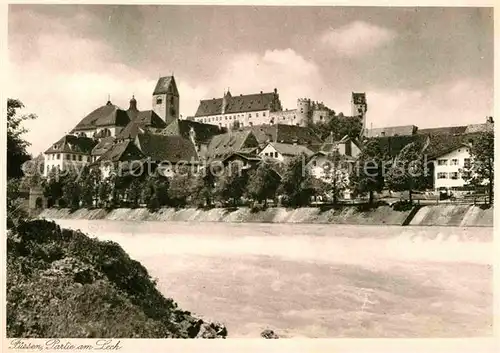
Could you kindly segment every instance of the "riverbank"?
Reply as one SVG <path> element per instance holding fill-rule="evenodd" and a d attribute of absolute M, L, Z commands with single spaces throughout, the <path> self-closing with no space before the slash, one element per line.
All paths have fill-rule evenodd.
<path fill-rule="evenodd" d="M 492 227 L 494 216 L 493 207 L 486 208 L 481 206 L 465 205 L 431 205 L 427 206 L 418 206 L 402 211 L 395 210 L 389 206 L 381 206 L 367 210 L 352 206 L 334 209 L 322 209 L 318 207 L 307 207 L 295 209 L 276 207 L 254 212 L 250 208 L 242 207 L 233 209 L 221 208 L 204 209 L 188 208 L 183 209 L 163 208 L 154 213 L 142 208 L 133 209 L 125 208 L 116 209 L 109 211 L 102 209 L 82 209 L 72 212 L 68 209 L 45 209 L 39 214 L 38 218 L 57 219 L 73 219 L 131 221 L 197 222 L 261 223 L 301 223 L 324 224 L 377 225 L 444 226 L 477 227 Z"/>

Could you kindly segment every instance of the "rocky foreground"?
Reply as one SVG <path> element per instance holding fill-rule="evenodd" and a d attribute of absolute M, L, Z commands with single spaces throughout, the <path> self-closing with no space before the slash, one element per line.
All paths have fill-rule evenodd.
<path fill-rule="evenodd" d="M 223 324 L 206 322 L 178 308 L 175 302 L 162 296 L 147 271 L 139 262 L 132 260 L 117 243 L 93 239 L 78 231 L 62 229 L 54 223 L 43 220 L 22 223 L 8 232 L 7 249 L 7 337 L 40 338 L 63 337 L 86 338 L 98 337 L 109 338 L 225 338 L 228 332 Z"/>

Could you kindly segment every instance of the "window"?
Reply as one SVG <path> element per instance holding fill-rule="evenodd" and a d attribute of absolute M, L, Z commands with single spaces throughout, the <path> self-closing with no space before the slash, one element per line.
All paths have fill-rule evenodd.
<path fill-rule="evenodd" d="M 450 175 L 450 179 L 454 179 L 454 180 L 458 179 L 458 173 L 456 172 L 451 172 Z"/>
<path fill-rule="evenodd" d="M 438 165 L 440 166 L 447 165 L 447 160 L 445 159 L 439 159 L 438 161 Z"/>
<path fill-rule="evenodd" d="M 259 113 L 256 113 L 256 117 L 259 117 Z"/>
<path fill-rule="evenodd" d="M 248 116 L 250 119 L 252 117 L 251 113 L 249 113 Z"/>
<path fill-rule="evenodd" d="M 76 161 L 76 155 L 72 155 L 72 160 L 75 161 Z"/>
<path fill-rule="evenodd" d="M 317 165 L 317 161 L 315 160 L 314 161 L 313 159 L 312 164 L 315 168 Z"/>
<path fill-rule="evenodd" d="M 381 136 L 384 137 L 385 136 L 385 132 L 381 132 Z"/>
<path fill-rule="evenodd" d="M 160 97 L 159 96 L 156 100 L 156 104 L 162 104 L 162 98 Z"/>
<path fill-rule="evenodd" d="M 464 161 L 464 167 L 469 168 L 471 164 L 471 162 L 470 158 L 465 158 Z"/>
<path fill-rule="evenodd" d="M 59 161 L 60 157 L 60 154 L 57 154 L 56 156 L 56 160 L 57 158 Z"/>
<path fill-rule="evenodd" d="M 71 159 L 71 155 L 67 154 L 66 156 L 65 154 L 66 160 L 70 160 Z"/>
<path fill-rule="evenodd" d="M 451 165 L 458 165 L 459 163 L 458 159 L 452 159 L 451 162 L 450 166 Z"/>
<path fill-rule="evenodd" d="M 264 112 L 262 114 L 264 118 L 266 116 L 266 112 Z"/>
<path fill-rule="evenodd" d="M 440 179 L 447 179 L 448 175 L 447 177 L 447 173 L 443 172 L 441 172 L 437 174 L 437 178 Z"/>
<path fill-rule="evenodd" d="M 78 158 L 79 161 L 82 161 L 82 155 L 79 155 Z"/>

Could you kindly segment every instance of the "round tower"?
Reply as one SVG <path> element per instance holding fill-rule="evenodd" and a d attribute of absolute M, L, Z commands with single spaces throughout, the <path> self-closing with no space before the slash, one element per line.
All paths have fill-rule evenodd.
<path fill-rule="evenodd" d="M 297 121 L 293 122 L 294 125 L 297 124 L 301 126 L 306 126 L 312 114 L 311 105 L 311 100 L 306 98 L 299 98 L 297 101 Z"/>

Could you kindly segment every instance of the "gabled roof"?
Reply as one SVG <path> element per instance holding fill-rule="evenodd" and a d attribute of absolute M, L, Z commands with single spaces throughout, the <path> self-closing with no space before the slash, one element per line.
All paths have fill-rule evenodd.
<path fill-rule="evenodd" d="M 373 138 L 378 144 L 382 154 L 388 157 L 393 158 L 397 156 L 403 147 L 411 143 L 415 143 L 424 148 L 429 140 L 429 137 L 425 135 L 412 135 L 408 136 L 397 136 L 375 137 Z"/>
<path fill-rule="evenodd" d="M 414 125 L 406 125 L 404 126 L 397 126 L 377 128 L 369 129 L 365 129 L 364 134 L 367 137 L 374 137 L 401 136 L 405 136 L 414 135 L 418 128 Z"/>
<path fill-rule="evenodd" d="M 172 93 L 173 95 L 178 96 L 179 95 L 175 81 L 174 76 L 163 76 L 165 77 L 160 77 L 154 90 L 153 95 L 162 94 Z"/>
<path fill-rule="evenodd" d="M 467 126 L 452 126 L 450 127 L 443 127 L 433 128 L 419 129 L 417 130 L 417 134 L 439 135 L 452 135 L 461 134 L 465 133 Z"/>
<path fill-rule="evenodd" d="M 122 110 L 117 106 L 108 101 L 107 104 L 100 107 L 96 109 L 82 119 L 75 127 L 72 131 L 76 131 L 92 129 L 102 126 L 125 126 L 129 123 L 130 119 L 126 111 Z"/>
<path fill-rule="evenodd" d="M 231 131 L 231 132 L 214 136 L 213 137 L 207 147 L 206 158 L 222 158 L 230 154 L 235 152 L 239 152 L 245 148 L 254 148 L 258 147 L 258 142 L 251 130 L 246 130 L 242 131 Z"/>
<path fill-rule="evenodd" d="M 105 161 L 110 161 L 115 162 L 122 161 L 139 160 L 145 157 L 143 155 L 141 152 L 133 142 L 133 141 L 128 140 L 126 141 L 120 141 L 116 143 L 109 149 L 104 153 L 101 156 L 96 162 L 97 163 Z"/>
<path fill-rule="evenodd" d="M 145 130 L 141 125 L 134 121 L 132 121 L 117 135 L 117 139 L 133 139 L 139 134 L 145 133 Z"/>
<path fill-rule="evenodd" d="M 478 134 L 465 134 L 461 135 L 436 135 L 430 136 L 429 144 L 425 151 L 427 155 L 428 159 L 432 159 L 450 152 L 461 147 L 461 146 L 469 144 L 477 138 Z"/>
<path fill-rule="evenodd" d="M 114 137 L 110 136 L 100 140 L 94 148 L 92 149 L 91 154 L 93 156 L 99 156 L 103 154 L 108 150 L 109 150 L 114 143 L 115 139 Z"/>
<path fill-rule="evenodd" d="M 296 144 L 288 144 L 272 142 L 268 144 L 271 145 L 278 152 L 284 156 L 298 156 L 302 154 L 304 154 L 307 156 L 311 156 L 315 153 L 305 146 Z"/>
<path fill-rule="evenodd" d="M 225 112 L 227 114 L 256 111 L 271 109 L 271 110 L 280 109 L 279 98 L 277 92 L 273 92 L 269 93 L 264 93 L 234 96 L 227 94 L 225 98 L 201 100 L 195 115 L 197 117 L 215 115 L 221 114 L 224 101 L 226 103 Z"/>
<path fill-rule="evenodd" d="M 480 124 L 471 124 L 467 125 L 465 132 L 466 133 L 474 133 L 483 132 L 494 131 L 494 127 L 493 123 L 484 123 Z"/>
<path fill-rule="evenodd" d="M 293 125 L 277 124 L 273 125 L 266 125 L 247 127 L 243 129 L 252 131 L 260 144 L 265 144 L 268 142 L 273 142 L 293 144 L 294 143 L 310 146 L 311 145 L 321 145 L 323 140 L 310 128 Z"/>
<path fill-rule="evenodd" d="M 85 137 L 78 137 L 74 135 L 65 135 L 48 149 L 45 152 L 46 154 L 51 153 L 72 153 L 79 154 L 77 153 L 86 154 L 90 154 L 92 150 L 97 143 L 97 141 L 91 138 Z"/>
<path fill-rule="evenodd" d="M 187 120 L 182 120 L 176 119 L 170 123 L 167 127 L 160 132 L 162 135 L 171 136 L 181 136 L 187 139 L 190 139 L 190 132 L 193 128 L 195 135 L 195 139 L 197 143 L 204 143 L 209 141 L 213 136 L 218 135 L 225 132 L 225 130 L 221 130 L 221 128 L 215 125 L 201 123 L 193 121 Z"/>
<path fill-rule="evenodd" d="M 157 134 L 146 133 L 137 135 L 136 140 L 138 146 L 144 155 L 154 161 L 159 162 L 168 162 L 175 163 L 182 161 L 187 163 L 190 162 L 198 161 L 198 156 L 195 147 L 191 141 L 180 136 L 168 136 Z"/>

